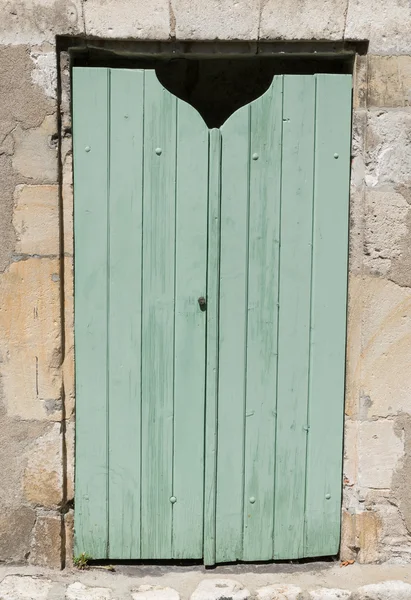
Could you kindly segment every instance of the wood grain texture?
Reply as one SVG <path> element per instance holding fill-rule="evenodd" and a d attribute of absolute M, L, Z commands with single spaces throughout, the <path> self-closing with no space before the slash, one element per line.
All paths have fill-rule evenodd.
<path fill-rule="evenodd" d="M 276 559 L 302 558 L 304 549 L 304 523 L 308 394 L 312 240 L 312 209 L 313 187 L 315 95 L 315 79 L 311 76 L 284 76 L 283 145 L 282 159 L 280 280 L 279 309 L 276 459 L 275 492 L 274 555 Z"/>
<path fill-rule="evenodd" d="M 221 129 L 209 131 L 196 111 L 163 88 L 152 71 L 73 69 L 75 228 L 76 471 L 76 553 L 86 551 L 95 558 L 192 559 L 204 557 L 204 563 L 285 559 L 335 554 L 339 544 L 346 309 L 351 77 L 346 75 L 276 76 L 268 92 L 231 116 Z M 207 296 L 207 312 L 200 311 L 198 297 Z"/>
<path fill-rule="evenodd" d="M 344 395 L 348 238 L 351 101 L 351 91 L 352 79 L 350 75 L 316 75 L 316 129 L 312 288 L 310 356 L 309 413 L 309 430 L 307 455 L 306 528 L 304 556 L 335 555 L 339 550 L 342 474 L 343 419 Z"/>
<path fill-rule="evenodd" d="M 107 410 L 108 383 L 107 344 L 108 269 L 107 262 L 108 224 L 108 186 L 109 114 L 109 72 L 105 69 L 75 69 L 73 71 L 74 183 L 75 189 L 75 340 L 76 362 L 76 417 L 75 554 L 86 552 L 94 557 L 106 557 L 108 545 Z"/>
<path fill-rule="evenodd" d="M 188 104 L 178 100 L 177 113 L 176 176 L 176 224 L 175 279 L 174 414 L 174 439 L 173 494 L 177 501 L 173 506 L 173 533 L 172 550 L 173 558 L 185 559 L 202 558 L 203 554 L 204 431 L 205 392 L 205 351 L 206 313 L 201 310 L 198 301 L 198 297 L 206 297 L 207 249 L 208 144 L 208 129 L 200 115 Z"/>
<path fill-rule="evenodd" d="M 144 152 L 143 245 L 143 288 L 142 327 L 142 483 L 141 516 L 142 544 L 141 553 L 145 558 L 164 559 L 172 557 L 172 507 L 173 447 L 174 359 L 175 218 L 176 134 L 176 98 L 161 87 L 153 71 L 147 71 L 145 75 Z"/>
<path fill-rule="evenodd" d="M 248 262 L 249 166 L 250 107 L 246 106 L 235 113 L 222 127 L 221 196 L 220 284 L 219 301 L 219 355 L 218 422 L 217 489 L 216 529 L 216 562 L 234 561 L 242 558 L 242 525 L 243 517 L 245 385 L 247 339 L 246 334 Z"/>
<path fill-rule="evenodd" d="M 109 557 L 125 559 L 138 558 L 140 554 L 140 490 L 141 476 L 140 470 L 141 388 L 141 313 L 142 221 L 143 113 L 144 71 L 111 70 L 110 114 L 109 239 L 109 291 L 108 314 L 109 397 L 108 408 L 109 446 Z"/>
<path fill-rule="evenodd" d="M 275 452 L 277 355 L 279 228 L 281 186 L 282 96 L 283 77 L 278 75 L 267 93 L 251 105 L 251 135 L 249 155 L 250 184 L 248 278 L 247 345 L 245 449 L 244 521 L 242 559 L 247 561 L 268 560 L 273 556 L 274 480 Z"/>
<path fill-rule="evenodd" d="M 219 351 L 219 306 L 220 284 L 220 251 L 221 197 L 221 133 L 219 129 L 212 129 L 209 133 L 209 171 L 208 194 L 208 234 L 207 277 L 207 319 L 206 342 L 206 399 L 205 422 L 205 466 L 204 489 L 204 565 L 214 565 L 216 561 L 216 501 L 217 489 L 216 485 L 217 475 L 217 427 L 218 393 Z"/>

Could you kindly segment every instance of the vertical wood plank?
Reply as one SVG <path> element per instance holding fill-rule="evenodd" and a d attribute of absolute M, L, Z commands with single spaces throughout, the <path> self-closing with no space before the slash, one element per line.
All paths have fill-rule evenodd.
<path fill-rule="evenodd" d="M 309 344 L 311 276 L 313 175 L 314 145 L 315 80 L 313 76 L 284 76 L 281 226 L 278 363 L 276 463 L 275 490 L 274 558 L 279 559 L 291 559 L 303 556 L 307 421 L 309 362 Z"/>
<path fill-rule="evenodd" d="M 142 245 L 142 163 L 143 141 L 143 91 L 144 71 L 118 70 L 114 68 L 111 72 L 110 142 L 109 253 L 109 301 L 108 312 L 109 336 L 109 556 L 118 559 L 140 558 L 140 454 L 141 368 L 141 273 Z"/>
<path fill-rule="evenodd" d="M 250 220 L 249 229 L 248 310 L 246 396 L 245 472 L 244 501 L 244 539 L 243 560 L 250 561 L 273 559 L 274 479 L 276 408 L 278 290 L 279 224 L 281 185 L 282 92 L 283 78 L 277 75 L 267 93 L 251 105 Z"/>
<path fill-rule="evenodd" d="M 142 540 L 141 553 L 145 558 L 164 559 L 172 557 L 171 541 L 172 537 L 172 507 L 173 443 L 174 333 L 175 188 L 176 168 L 176 98 L 163 88 L 158 81 L 154 71 L 145 71 L 144 159 L 143 236 L 143 299 L 142 322 L 142 493 L 141 504 Z"/>
<path fill-rule="evenodd" d="M 219 129 L 212 129 L 209 133 L 209 174 L 208 197 L 208 246 L 207 269 L 207 319 L 206 342 L 207 349 L 206 356 L 206 400 L 205 423 L 205 467 L 204 490 L 204 565 L 214 565 L 216 561 L 216 509 L 217 449 L 217 418 L 218 396 L 219 343 L 219 300 L 220 278 L 220 236 L 221 182 L 221 133 Z"/>
<path fill-rule="evenodd" d="M 182 101 L 177 101 L 177 131 L 176 234 L 175 346 L 174 353 L 175 368 L 174 387 L 174 444 L 173 495 L 177 500 L 173 507 L 173 558 L 186 559 L 203 558 L 203 501 L 204 467 L 205 351 L 206 313 L 200 310 L 198 298 L 206 294 L 208 163 L 208 130 L 202 118 L 193 107 Z"/>
<path fill-rule="evenodd" d="M 228 562 L 242 558 L 244 448 L 246 347 L 247 284 L 249 177 L 250 107 L 246 106 L 235 113 L 222 127 L 221 224 L 219 337 L 218 440 L 216 531 L 216 562 Z"/>
<path fill-rule="evenodd" d="M 76 368 L 76 420 L 75 553 L 86 552 L 95 558 L 106 558 L 108 541 L 107 482 L 107 251 L 108 150 L 109 138 L 108 132 L 109 74 L 107 69 L 86 69 L 74 68 L 73 73 L 73 98 L 75 229 L 75 346 Z"/>
<path fill-rule="evenodd" d="M 306 524 L 305 556 L 332 555 L 338 553 L 340 533 L 344 388 L 347 285 L 348 225 L 350 147 L 351 103 L 351 75 L 317 75 L 314 220 L 310 371 L 309 426 L 307 465 Z"/>

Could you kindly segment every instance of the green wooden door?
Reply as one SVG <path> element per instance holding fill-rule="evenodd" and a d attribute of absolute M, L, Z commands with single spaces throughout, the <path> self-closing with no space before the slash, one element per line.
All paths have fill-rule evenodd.
<path fill-rule="evenodd" d="M 76 68 L 73 74 L 75 225 L 76 457 L 76 552 L 84 551 L 96 558 L 203 559 L 205 563 L 286 559 L 337 554 L 339 548 L 345 351 L 351 79 L 348 75 L 276 76 L 265 95 L 234 113 L 220 129 L 208 130 L 198 112 L 163 88 L 153 71 Z M 206 297 L 206 312 L 197 301 Z"/>

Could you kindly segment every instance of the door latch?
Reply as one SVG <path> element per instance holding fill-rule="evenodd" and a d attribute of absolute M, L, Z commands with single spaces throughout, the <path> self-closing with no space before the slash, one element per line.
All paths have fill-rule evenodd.
<path fill-rule="evenodd" d="M 204 312 L 206 309 L 206 299 L 202 296 L 198 298 L 198 302 L 200 309 L 200 310 Z"/>

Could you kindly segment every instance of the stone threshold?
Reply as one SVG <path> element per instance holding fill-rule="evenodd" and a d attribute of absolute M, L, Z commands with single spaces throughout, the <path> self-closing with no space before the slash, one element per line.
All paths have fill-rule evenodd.
<path fill-rule="evenodd" d="M 144 566 L 114 566 L 114 572 L 101 567 L 92 567 L 86 570 L 68 569 L 61 571 L 34 567 L 0 566 L 0 600 L 338 600 L 411 600 L 411 566 L 394 564 L 372 565 L 351 565 L 343 568 L 337 563 L 324 563 L 219 566 L 213 570 L 202 567 Z"/>

